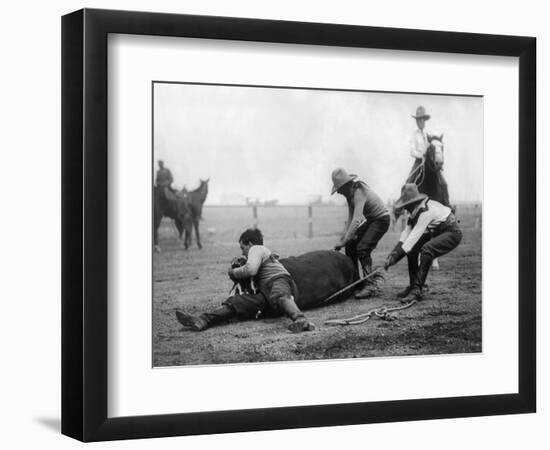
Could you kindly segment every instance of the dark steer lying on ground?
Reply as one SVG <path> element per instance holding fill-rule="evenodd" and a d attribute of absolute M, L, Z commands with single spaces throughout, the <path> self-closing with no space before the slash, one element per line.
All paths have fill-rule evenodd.
<path fill-rule="evenodd" d="M 288 270 L 297 286 L 297 294 L 296 304 L 301 309 L 315 308 L 331 295 L 358 280 L 359 276 L 357 267 L 352 260 L 342 253 L 331 250 L 320 250 L 306 253 L 296 257 L 289 257 L 280 260 L 284 267 Z"/>
<path fill-rule="evenodd" d="M 357 267 L 351 259 L 339 252 L 331 250 L 320 250 L 311 252 L 295 257 L 284 258 L 279 261 L 290 274 L 295 286 L 293 297 L 296 305 L 300 310 L 314 308 L 323 304 L 328 297 L 360 279 Z M 279 316 L 283 314 L 263 292 L 251 293 L 246 288 L 244 293 L 231 296 L 223 302 L 218 309 L 196 316 L 192 316 L 181 311 L 176 311 L 177 320 L 183 325 L 197 331 L 201 331 L 217 323 L 234 318 L 242 320 L 257 318 L 261 316 Z M 330 298 L 331 302 L 343 299 L 347 297 L 348 292 L 344 292 L 340 298 Z M 310 329 L 304 328 L 297 331 L 308 331 L 315 328 L 312 323 Z"/>

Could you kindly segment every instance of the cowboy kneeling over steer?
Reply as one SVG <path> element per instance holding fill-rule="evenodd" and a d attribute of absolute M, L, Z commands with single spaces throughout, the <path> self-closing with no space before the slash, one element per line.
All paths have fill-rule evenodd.
<path fill-rule="evenodd" d="M 419 193 L 417 186 L 413 182 L 402 186 L 400 198 L 395 203 L 396 210 L 406 209 L 410 214 L 406 227 L 401 234 L 399 242 L 388 256 L 384 265 L 385 270 L 399 262 L 403 257 L 407 255 L 409 278 L 409 286 L 397 295 L 404 304 L 415 300 L 419 301 L 423 299 L 422 291 L 433 259 L 448 253 L 458 246 L 462 238 L 462 233 L 450 208 L 430 199 L 427 195 Z"/>
<path fill-rule="evenodd" d="M 254 318 L 263 312 L 284 313 L 293 321 L 287 328 L 294 333 L 315 330 L 314 324 L 308 321 L 303 313 L 295 303 L 297 292 L 296 286 L 290 274 L 271 251 L 263 245 L 263 235 L 259 229 L 248 229 L 239 237 L 239 244 L 243 255 L 246 259 L 246 263 L 240 267 L 229 267 L 228 274 L 233 281 L 253 279 L 258 289 L 257 293 L 246 293 L 232 296 L 225 300 L 220 307 L 199 316 L 193 316 L 177 310 L 175 315 L 181 324 L 195 331 L 202 331 L 213 325 L 235 318 L 239 318 L 244 320 Z"/>

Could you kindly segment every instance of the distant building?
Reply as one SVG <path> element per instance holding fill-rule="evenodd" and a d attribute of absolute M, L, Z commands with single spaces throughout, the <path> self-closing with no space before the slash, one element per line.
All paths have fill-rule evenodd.
<path fill-rule="evenodd" d="M 223 193 L 220 197 L 220 204 L 225 205 L 246 205 L 247 203 L 247 199 L 244 195 L 237 193 Z"/>
<path fill-rule="evenodd" d="M 261 204 L 258 198 L 254 199 L 250 198 L 251 197 L 246 197 L 245 204 L 248 206 L 258 206 Z"/>
<path fill-rule="evenodd" d="M 324 196 L 321 195 L 311 195 L 308 204 L 312 206 L 332 206 L 338 204 L 333 198 L 329 198 L 327 199 L 322 197 Z"/>

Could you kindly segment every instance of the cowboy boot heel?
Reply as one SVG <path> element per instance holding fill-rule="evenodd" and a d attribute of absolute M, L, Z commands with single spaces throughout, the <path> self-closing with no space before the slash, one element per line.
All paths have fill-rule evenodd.
<path fill-rule="evenodd" d="M 412 288 L 410 285 L 405 288 L 397 293 L 396 296 L 398 299 L 402 299 L 408 296 Z"/>
<path fill-rule="evenodd" d="M 208 324 L 206 320 L 198 316 L 194 316 L 181 312 L 183 311 L 176 310 L 176 316 L 178 321 L 184 326 L 189 328 L 194 331 L 202 331 L 208 328 Z"/>

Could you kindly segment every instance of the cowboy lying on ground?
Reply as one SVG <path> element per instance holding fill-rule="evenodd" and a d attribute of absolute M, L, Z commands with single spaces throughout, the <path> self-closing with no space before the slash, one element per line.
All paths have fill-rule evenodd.
<path fill-rule="evenodd" d="M 416 185 L 411 183 L 403 186 L 400 197 L 395 204 L 396 209 L 406 209 L 410 214 L 407 225 L 401 234 L 399 242 L 388 256 L 384 265 L 386 270 L 400 261 L 403 257 L 407 255 L 409 278 L 409 285 L 397 295 L 404 304 L 414 300 L 420 301 L 423 297 L 422 292 L 428 273 L 434 259 L 447 253 L 457 247 L 462 238 L 462 233 L 450 208 L 430 199 L 424 194 L 419 193 Z"/>
<path fill-rule="evenodd" d="M 245 320 L 257 317 L 260 314 L 266 313 L 285 314 L 293 321 L 287 328 L 293 332 L 311 331 L 315 329 L 314 324 L 308 321 L 303 313 L 295 303 L 297 292 L 296 286 L 289 273 L 270 250 L 263 245 L 263 237 L 260 229 L 248 229 L 239 237 L 239 243 L 243 256 L 247 258 L 246 264 L 240 267 L 234 267 L 235 260 L 227 272 L 232 280 L 253 278 L 257 291 L 254 295 L 246 293 L 229 297 L 220 307 L 199 316 L 193 316 L 177 310 L 175 315 L 181 324 L 195 331 L 202 331 L 212 326 L 234 318 Z"/>
<path fill-rule="evenodd" d="M 333 186 L 331 195 L 337 192 L 345 197 L 348 205 L 348 219 L 345 232 L 341 239 L 333 248 L 338 251 L 345 246 L 345 252 L 355 263 L 360 262 L 364 276 L 372 272 L 372 259 L 371 255 L 380 240 L 390 227 L 390 214 L 380 197 L 365 183 L 356 179 L 357 175 L 349 175 L 343 168 L 337 168 L 332 173 Z M 371 281 L 355 294 L 355 298 L 366 298 L 380 294 L 380 287 L 383 281 L 383 276 L 373 276 Z"/>

